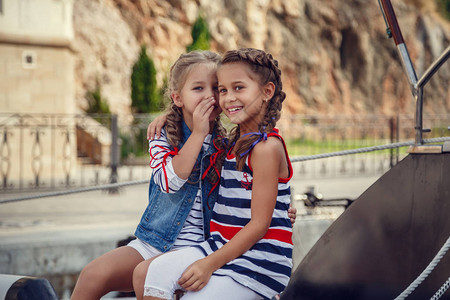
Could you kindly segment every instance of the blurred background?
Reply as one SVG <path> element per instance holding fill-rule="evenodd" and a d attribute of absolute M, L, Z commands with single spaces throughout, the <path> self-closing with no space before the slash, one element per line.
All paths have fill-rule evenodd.
<path fill-rule="evenodd" d="M 164 90 L 170 66 L 180 54 L 195 49 L 207 49 L 221 53 L 241 47 L 262 48 L 279 60 L 286 95 L 279 127 L 287 142 L 290 156 L 295 157 L 414 140 L 415 103 L 394 42 L 386 36 L 386 26 L 377 0 L 332 0 L 326 1 L 300 0 L 167 0 L 0 0 L 0 201 L 31 195 L 118 182 L 135 182 L 149 179 L 146 131 L 148 123 L 164 109 Z M 82 266 L 115 245 L 119 239 L 132 234 L 147 201 L 146 184 L 132 188 L 0 204 L 0 273 L 45 276 L 51 279 L 60 297 L 67 297 Z M 355 155 L 294 163 L 293 191 L 297 194 L 318 188 L 325 198 L 354 198 L 406 155 L 406 149 L 400 148 Z M 396 0 L 393 5 L 418 78 L 450 44 L 450 0 Z M 424 127 L 432 130 L 424 138 L 450 136 L 450 69 L 447 62 L 433 77 L 424 90 Z M 49 245 L 61 245 L 81 236 L 84 248 L 68 258 L 61 251 L 53 255 Z M 101 247 L 92 243 L 99 237 L 93 234 L 92 227 L 103 237 L 108 236 Z M 82 232 L 90 231 L 91 237 L 73 232 L 76 225 Z M 331 222 L 337 215 L 332 210 L 328 215 Z M 115 228 L 121 221 L 125 227 Z M 25 264 L 23 256 L 31 258 Z"/>

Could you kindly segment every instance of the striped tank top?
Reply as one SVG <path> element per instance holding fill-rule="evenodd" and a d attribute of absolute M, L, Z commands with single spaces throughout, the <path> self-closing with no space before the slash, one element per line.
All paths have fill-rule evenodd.
<path fill-rule="evenodd" d="M 259 294 L 265 299 L 269 299 L 283 291 L 288 283 L 292 267 L 292 226 L 287 211 L 290 204 L 290 188 L 289 181 L 292 176 L 292 167 L 282 138 L 277 133 L 272 133 L 268 136 L 276 136 L 280 138 L 284 146 L 289 169 L 289 178 L 279 178 L 277 199 L 270 226 L 265 236 L 242 255 L 233 260 L 214 272 L 214 275 L 228 276 Z M 236 158 L 229 153 L 222 167 L 219 195 L 214 207 L 211 223 L 211 237 L 199 245 L 203 252 L 208 255 L 220 248 L 251 220 L 252 171 L 249 165 L 250 154 L 242 171 L 236 170 Z"/>

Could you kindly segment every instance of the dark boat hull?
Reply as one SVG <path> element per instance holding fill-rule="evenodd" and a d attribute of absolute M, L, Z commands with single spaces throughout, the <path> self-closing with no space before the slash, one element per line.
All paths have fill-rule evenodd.
<path fill-rule="evenodd" d="M 292 275 L 288 286 L 282 295 L 281 300 L 300 299 L 393 299 L 406 289 L 428 265 L 444 244 L 450 235 L 450 153 L 442 154 L 411 154 L 386 173 L 362 194 L 326 231 L 305 257 Z M 430 299 L 450 276 L 450 251 L 448 251 L 430 275 L 406 299 Z M 450 299 L 449 290 L 439 299 Z"/>

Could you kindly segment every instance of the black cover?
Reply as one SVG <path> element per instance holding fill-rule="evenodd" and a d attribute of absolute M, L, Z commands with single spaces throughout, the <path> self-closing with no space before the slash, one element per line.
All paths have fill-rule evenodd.
<path fill-rule="evenodd" d="M 4 300 L 58 300 L 56 293 L 49 281 L 43 278 L 23 277 L 18 280 L 9 288 L 7 293 Z"/>

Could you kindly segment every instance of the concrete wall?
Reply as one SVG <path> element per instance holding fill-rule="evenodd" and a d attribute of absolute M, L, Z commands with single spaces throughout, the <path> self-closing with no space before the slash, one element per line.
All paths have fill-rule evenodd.
<path fill-rule="evenodd" d="M 0 244 L 0 274 L 17 274 L 30 276 L 45 277 L 50 281 L 60 296 L 67 295 L 74 287 L 78 274 L 85 265 L 97 257 L 117 247 L 118 242 L 132 235 L 135 227 L 126 227 L 119 226 L 111 228 L 97 228 L 85 231 L 78 230 L 61 232 L 52 232 L 52 234 L 32 233 L 19 235 L 8 239 L 8 242 Z M 294 244 L 293 261 L 295 268 L 318 239 L 334 220 L 328 216 L 318 215 L 304 218 L 299 216 L 294 228 L 293 240 Z"/>

